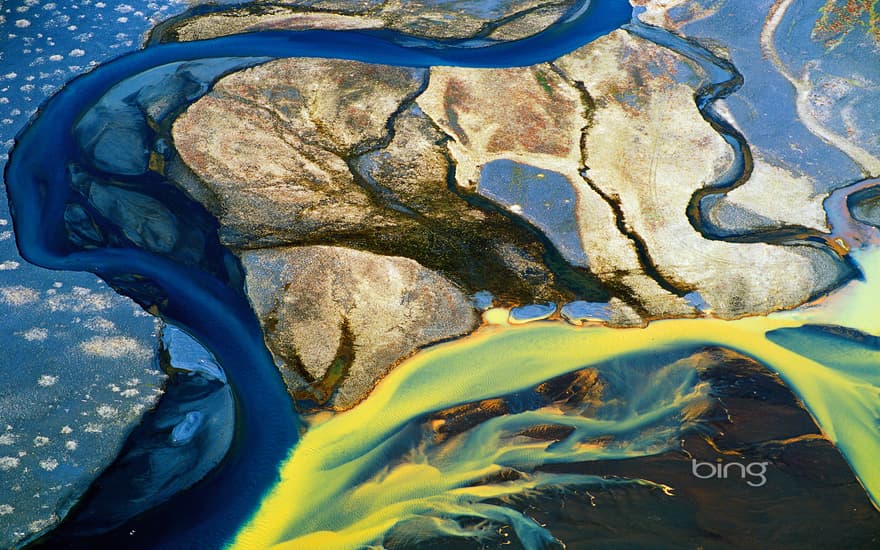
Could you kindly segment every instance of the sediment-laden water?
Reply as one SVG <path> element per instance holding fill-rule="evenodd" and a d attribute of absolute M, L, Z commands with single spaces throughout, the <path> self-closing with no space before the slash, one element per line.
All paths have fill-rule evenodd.
<path fill-rule="evenodd" d="M 225 370 L 236 397 L 237 432 L 229 456 L 206 480 L 100 539 L 101 544 L 123 543 L 130 547 L 208 547 L 357 548 L 380 542 L 389 532 L 415 524 L 420 537 L 436 535 L 478 537 L 486 534 L 484 520 L 511 525 L 524 546 L 537 549 L 554 541 L 551 531 L 502 503 L 504 499 L 554 487 L 617 483 L 643 485 L 671 493 L 661 479 L 608 480 L 594 476 L 539 472 L 542 465 L 647 456 L 670 450 L 709 406 L 708 388 L 693 367 L 675 358 L 709 346 L 729 348 L 757 360 L 779 374 L 803 402 L 826 436 L 841 450 L 876 506 L 880 501 L 880 472 L 873 466 L 879 453 L 880 349 L 874 338 L 880 329 L 870 307 L 880 296 L 880 259 L 873 230 L 839 212 L 834 230 L 843 238 L 858 233 L 863 248 L 850 254 L 864 276 L 818 303 L 790 312 L 729 322 L 708 318 L 657 321 L 644 328 L 574 327 L 556 321 L 522 326 L 488 325 L 472 336 L 425 350 L 395 369 L 365 401 L 346 413 L 309 419 L 304 436 L 280 377 L 264 345 L 259 325 L 241 291 L 240 269 L 216 241 L 216 231 L 200 208 L 180 194 L 155 191 L 175 184 L 146 174 L 152 152 L 165 147 L 157 130 L 143 128 L 137 111 L 113 110 L 154 77 L 175 74 L 181 62 L 192 63 L 180 86 L 189 86 L 167 117 L 199 98 L 225 72 L 278 57 L 318 56 L 406 66 L 511 67 L 552 60 L 628 22 L 631 14 L 627 1 L 607 0 L 573 8 L 571 16 L 532 38 L 496 44 L 422 40 L 389 31 L 339 31 L 265 32 L 186 43 L 155 45 L 103 65 L 56 93 L 18 139 L 5 173 L 19 245 L 25 258 L 47 268 L 91 271 L 187 330 L 214 353 Z M 194 240 L 205 244 L 200 255 L 173 246 L 163 254 L 161 241 L 142 242 L 125 233 L 108 246 L 84 246 L 69 239 L 71 190 L 85 185 L 123 188 L 173 205 Z M 438 412 L 479 401 L 527 393 L 554 379 L 587 369 L 603 380 L 604 395 L 599 402 L 562 403 L 540 399 L 447 438 L 437 438 Z M 81 142 L 74 128 L 101 124 L 100 115 L 130 122 L 131 157 L 107 159 L 98 144 Z M 739 159 L 719 188 L 731 187 L 748 168 L 741 138 L 731 129 L 721 126 Z M 551 441 L 523 435 L 550 426 L 564 429 L 565 436 Z M 715 90 L 694 107 L 713 114 L 707 102 L 722 93 Z M 70 546 L 98 544 L 94 539 L 60 539 Z M 730 79 L 728 68 L 719 66 L 717 85 Z M 685 56 L 704 55 L 691 44 Z M 656 39 L 670 49 L 684 45 Z"/>
<path fill-rule="evenodd" d="M 438 346 L 417 356 L 391 373 L 362 405 L 311 427 L 284 466 L 281 481 L 236 541 L 236 548 L 270 547 L 291 548 L 319 547 L 358 548 L 378 539 L 400 521 L 431 517 L 474 517 L 512 523 L 528 548 L 539 548 L 550 534 L 523 515 L 484 502 L 553 485 L 603 483 L 598 478 L 541 474 L 493 484 L 472 484 L 507 468 L 529 471 L 542 464 L 640 456 L 666 451 L 694 418 L 707 389 L 700 387 L 695 370 L 673 362 L 652 371 L 643 366 L 651 360 L 646 355 L 718 345 L 752 357 L 779 374 L 802 400 L 827 437 L 842 451 L 876 505 L 880 499 L 880 473 L 877 469 L 880 371 L 880 346 L 875 336 L 880 326 L 872 310 L 878 296 L 880 252 L 867 251 L 857 255 L 867 280 L 854 282 L 825 301 L 796 311 L 730 321 L 699 319 L 657 321 L 644 328 L 575 327 L 561 323 L 537 323 L 525 326 L 489 327 L 464 340 Z M 442 408 L 519 391 L 557 376 L 589 366 L 596 368 L 603 379 L 627 379 L 611 397 L 627 404 L 622 409 L 601 407 L 587 417 L 553 406 L 507 415 L 487 422 L 442 446 L 420 445 L 409 459 L 390 466 L 383 447 L 392 444 L 408 425 Z M 515 437 L 531 428 L 550 424 L 575 428 L 563 441 L 550 443 Z M 435 534 L 469 533 L 464 527 L 452 521 L 434 521 L 422 529 Z M 834 330 L 843 318 L 851 331 Z"/>

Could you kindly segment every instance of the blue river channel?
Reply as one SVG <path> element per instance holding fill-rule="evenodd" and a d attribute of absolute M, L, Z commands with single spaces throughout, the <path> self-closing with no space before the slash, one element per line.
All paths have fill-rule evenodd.
<path fill-rule="evenodd" d="M 73 80 L 47 101 L 17 139 L 6 168 L 6 180 L 17 241 L 22 257 L 48 269 L 89 271 L 111 281 L 128 280 L 157 290 L 162 297 L 159 313 L 170 322 L 185 328 L 216 355 L 225 370 L 236 397 L 236 437 L 227 458 L 203 481 L 99 539 L 64 541 L 66 547 L 187 548 L 218 548 L 224 546 L 253 512 L 263 496 L 278 478 L 278 466 L 298 440 L 300 427 L 290 398 L 264 344 L 260 326 L 240 288 L 198 268 L 138 248 L 124 247 L 89 249 L 71 247 L 66 234 L 63 211 L 73 191 L 70 166 L 84 162 L 73 129 L 82 115 L 114 86 L 128 78 L 169 63 L 222 57 L 253 58 L 253 64 L 272 58 L 307 56 L 345 59 L 400 66 L 425 67 L 444 65 L 466 67 L 503 67 L 526 66 L 555 59 L 629 22 L 633 11 L 627 0 L 595 0 L 574 6 L 566 17 L 538 35 L 512 42 L 442 41 L 416 38 L 387 30 L 347 31 L 272 31 L 229 36 L 205 41 L 159 44 L 122 56 Z"/>

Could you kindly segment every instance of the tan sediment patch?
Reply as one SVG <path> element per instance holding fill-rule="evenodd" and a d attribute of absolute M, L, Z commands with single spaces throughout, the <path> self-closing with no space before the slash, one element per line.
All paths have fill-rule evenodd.
<path fill-rule="evenodd" d="M 713 15 L 726 1 L 718 0 L 709 3 L 692 0 L 630 0 L 631 5 L 645 8 L 644 12 L 639 16 L 640 20 L 648 24 L 673 30 L 677 30 L 687 24 L 692 23 Z M 670 11 L 675 8 L 681 8 L 683 12 L 679 19 L 673 19 L 670 15 Z"/>
<path fill-rule="evenodd" d="M 15 333 L 28 341 L 44 341 L 48 338 L 49 334 L 48 330 L 44 328 L 36 327 L 20 332 Z"/>
<path fill-rule="evenodd" d="M 448 146 L 458 164 L 456 174 L 458 185 L 472 188 L 479 181 L 479 168 L 492 160 L 504 158 L 553 170 L 568 175 L 577 170 L 580 158 L 579 141 L 584 122 L 579 115 L 581 108 L 579 93 L 553 72 L 548 64 L 530 67 L 505 69 L 474 69 L 439 67 L 433 69 L 429 86 L 416 102 L 448 134 L 456 139 Z"/>
<path fill-rule="evenodd" d="M 79 347 L 81 351 L 89 355 L 105 358 L 115 359 L 126 358 L 149 359 L 152 355 L 153 351 L 137 340 L 133 338 L 125 336 L 95 336 L 86 341 L 80 343 Z"/>
<path fill-rule="evenodd" d="M 50 295 L 45 300 L 47 307 L 53 312 L 61 311 L 79 313 L 104 311 L 113 308 L 115 296 L 109 293 L 101 292 L 93 292 L 89 289 L 82 287 L 72 287 L 68 293 L 60 292 L 55 289 L 51 289 L 46 293 Z"/>
<path fill-rule="evenodd" d="M 732 153 L 719 134 L 701 117 L 693 102 L 694 88 L 670 79 L 639 79 L 639 72 L 647 71 L 645 64 L 665 57 L 669 63 L 680 63 L 686 60 L 651 43 L 618 31 L 557 61 L 572 77 L 582 79 L 596 103 L 595 119 L 585 142 L 589 178 L 609 195 L 617 196 L 631 226 L 642 237 L 660 271 L 669 279 L 699 290 L 716 315 L 727 317 L 767 312 L 800 304 L 814 292 L 832 283 L 833 276 L 826 275 L 830 261 L 817 251 L 813 257 L 788 247 L 765 244 L 738 244 L 706 240 L 690 225 L 685 213 L 693 191 L 713 183 L 732 161 Z M 631 91 L 626 103 L 615 97 L 621 89 Z M 806 223 L 815 222 L 815 213 L 807 214 Z"/>
<path fill-rule="evenodd" d="M 58 380 L 58 376 L 44 374 L 38 379 L 37 384 L 41 387 L 50 387 L 55 385 Z"/>
<path fill-rule="evenodd" d="M 207 205 L 222 222 L 221 238 L 228 244 L 241 246 L 270 245 L 288 240 L 357 231 L 367 224 L 374 228 L 387 225 L 380 209 L 373 205 L 368 194 L 356 184 L 345 160 L 361 142 L 380 139 L 388 132 L 384 124 L 408 94 L 414 93 L 421 84 L 410 70 L 341 60 L 299 58 L 280 60 L 228 76 L 217 83 L 212 94 L 197 101 L 174 123 L 173 136 L 182 160 L 198 175 L 215 201 Z"/>
<path fill-rule="evenodd" d="M 0 301 L 9 305 L 16 306 L 21 306 L 33 303 L 39 300 L 40 296 L 39 292 L 33 289 L 19 285 L 14 285 L 0 288 Z"/>
<path fill-rule="evenodd" d="M 83 322 L 83 326 L 88 329 L 97 332 L 107 333 L 116 330 L 116 324 L 105 318 L 96 316 L 88 319 Z"/>
<path fill-rule="evenodd" d="M 263 14 L 254 14 L 241 10 L 234 10 L 226 13 L 206 15 L 195 18 L 176 28 L 177 38 L 182 41 L 202 40 L 232 34 L 269 30 L 298 30 L 309 29 L 342 30 L 379 28 L 384 25 L 383 20 L 373 17 L 341 15 L 342 14 L 295 12 L 293 10 L 276 7 Z"/>
<path fill-rule="evenodd" d="M 488 36 L 497 40 L 518 40 L 536 34 L 549 27 L 567 13 L 571 3 L 562 3 L 560 4 L 550 4 L 499 27 Z"/>
<path fill-rule="evenodd" d="M 581 133 L 589 123 L 587 109 L 579 90 L 564 77 L 572 78 L 571 74 L 560 75 L 554 66 L 544 64 L 532 67 L 509 69 L 484 69 L 434 68 L 428 89 L 417 100 L 420 106 L 453 140 L 448 146 L 457 163 L 456 176 L 458 186 L 473 189 L 477 184 L 482 167 L 493 160 L 506 159 L 557 172 L 566 177 L 577 195 L 577 223 L 582 246 L 587 256 L 590 270 L 606 283 L 625 287 L 651 317 L 692 314 L 693 310 L 680 298 L 664 289 L 653 279 L 645 274 L 632 241 L 617 229 L 615 214 L 609 205 L 580 175 L 582 163 Z"/>
<path fill-rule="evenodd" d="M 825 232 L 830 231 L 823 204 L 827 195 L 813 192 L 817 187 L 816 182 L 809 176 L 795 173 L 774 163 L 752 144 L 753 170 L 748 181 L 721 199 L 737 205 L 757 214 L 787 225 L 801 225 Z M 715 103 L 717 113 L 736 129 L 742 133 L 741 127 L 723 99 Z"/>
<path fill-rule="evenodd" d="M 794 174 L 788 170 L 770 163 L 760 155 L 753 151 L 754 168 L 749 180 L 743 185 L 727 194 L 724 200 L 742 207 L 761 216 L 790 225 L 798 224 L 821 231 L 829 231 L 823 204 L 826 195 L 814 192 L 815 183 L 811 177 Z"/>
<path fill-rule="evenodd" d="M 505 3 L 503 10 L 492 15 L 463 7 L 456 2 L 427 2 L 416 0 L 387 0 L 378 4 L 347 2 L 341 3 L 324 1 L 307 5 L 285 5 L 263 6 L 258 9 L 233 9 L 217 14 L 205 14 L 175 25 L 174 29 L 180 40 L 202 39 L 237 33 L 276 29 L 290 30 L 315 29 L 337 30 L 379 28 L 394 29 L 406 34 L 431 38 L 467 38 L 479 32 L 485 25 L 519 14 L 511 21 L 501 26 L 493 37 L 509 40 L 537 33 L 549 26 L 573 4 L 572 0 L 558 0 L 554 2 L 543 0 L 516 0 Z"/>
<path fill-rule="evenodd" d="M 262 324 L 267 343 L 293 394 L 308 393 L 307 380 L 296 381 L 296 377 L 309 377 L 317 387 L 327 375 L 340 379 L 338 389 L 327 404 L 338 409 L 348 408 L 366 395 L 383 375 L 401 360 L 426 345 L 468 333 L 477 326 L 477 317 L 467 297 L 446 279 L 407 258 L 383 256 L 339 247 L 311 246 L 266 249 L 240 252 L 246 270 L 248 295 Z M 330 370 L 345 372 L 340 376 Z"/>

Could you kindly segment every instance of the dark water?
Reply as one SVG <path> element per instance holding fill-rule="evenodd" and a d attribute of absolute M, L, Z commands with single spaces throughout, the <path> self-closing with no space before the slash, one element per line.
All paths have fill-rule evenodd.
<path fill-rule="evenodd" d="M 128 169 L 113 171 L 82 150 L 73 130 L 85 112 L 117 84 L 130 77 L 170 63 L 211 58 L 269 58 L 299 56 L 327 57 L 406 66 L 512 67 L 529 65 L 557 58 L 628 22 L 631 11 L 626 0 L 593 1 L 583 14 L 576 5 L 570 18 L 535 36 L 515 42 L 484 46 L 461 41 L 434 41 L 414 38 L 390 31 L 317 31 L 256 33 L 196 42 L 157 45 L 113 60 L 72 81 L 45 104 L 18 138 L 6 168 L 6 182 L 20 254 L 30 262 L 51 269 L 88 271 L 99 275 L 118 289 L 188 331 L 213 352 L 225 369 L 236 398 L 236 438 L 224 463 L 199 484 L 100 538 L 71 538 L 64 526 L 41 542 L 48 547 L 217 548 L 230 539 L 278 476 L 278 465 L 298 439 L 298 424 L 287 392 L 263 342 L 259 324 L 241 291 L 239 269 L 218 245 L 207 221 L 199 234 L 206 240 L 205 257 L 195 259 L 155 253 L 121 237 L 100 248 L 69 239 L 70 204 L 77 201 L 77 169 L 85 168 L 94 181 L 110 177 L 114 186 L 141 191 L 155 200 L 175 200 L 176 217 L 185 225 L 189 207 L 195 220 L 204 218 L 204 212 L 155 177 L 132 175 Z M 159 149 L 158 136 L 145 133 L 143 144 Z"/>

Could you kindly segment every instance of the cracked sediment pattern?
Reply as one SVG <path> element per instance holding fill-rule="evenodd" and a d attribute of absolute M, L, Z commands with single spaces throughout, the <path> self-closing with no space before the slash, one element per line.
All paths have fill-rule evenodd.
<path fill-rule="evenodd" d="M 547 300 L 591 299 L 566 285 L 585 272 L 610 290 L 615 311 L 650 319 L 698 315 L 687 295 L 694 293 L 716 317 L 733 318 L 791 308 L 834 288 L 851 273 L 832 250 L 786 237 L 794 226 L 819 235 L 828 231 L 819 195 L 810 192 L 810 180 L 758 159 L 749 173 L 719 197 L 704 215 L 719 228 L 734 227 L 741 243 L 698 232 L 685 215 L 694 197 L 727 175 L 735 157 L 729 145 L 693 104 L 702 83 L 701 69 L 681 54 L 619 30 L 553 62 L 530 67 L 499 69 L 436 67 L 429 70 L 387 67 L 347 61 L 312 59 L 279 60 L 222 78 L 209 95 L 192 105 L 174 125 L 174 139 L 181 156 L 216 201 L 206 204 L 221 220 L 221 239 L 241 254 L 283 246 L 328 245 L 411 258 L 467 293 L 488 289 L 508 305 Z M 540 189 L 542 178 L 559 182 L 573 193 L 573 229 L 548 225 L 540 210 L 526 210 L 485 187 L 486 167 L 501 162 L 535 171 L 534 181 L 522 183 Z M 305 342 L 288 345 L 284 364 L 325 364 L 339 346 L 303 354 Z M 799 212 L 760 202 L 776 185 L 780 196 L 804 201 L 812 207 Z M 353 403 L 369 386 L 365 377 L 340 402 Z M 315 385 L 322 377 L 322 367 L 292 385 Z"/>
<path fill-rule="evenodd" d="M 668 75 L 684 70 L 685 59 L 654 44 L 618 31 L 557 61 L 568 75 L 582 75 L 589 93 L 598 100 L 593 126 L 586 139 L 588 176 L 608 194 L 618 196 L 623 210 L 631 216 L 633 229 L 643 237 L 657 265 L 666 278 L 695 287 L 717 315 L 727 317 L 768 312 L 801 304 L 817 292 L 835 287 L 840 268 L 828 254 L 816 249 L 787 247 L 761 243 L 731 243 L 705 240 L 689 223 L 684 213 L 694 191 L 713 184 L 727 169 L 732 159 L 729 147 L 693 106 L 694 86 L 668 77 L 649 77 L 652 67 L 669 67 Z M 632 95 L 624 100 L 610 100 L 628 93 Z M 626 70 L 620 71 L 621 62 L 626 62 Z"/>
<path fill-rule="evenodd" d="M 589 269 L 605 282 L 624 287 L 643 311 L 651 316 L 689 313 L 689 307 L 644 274 L 632 242 L 617 230 L 615 215 L 607 203 L 581 176 L 581 134 L 587 123 L 579 91 L 547 65 L 527 68 L 487 70 L 443 68 L 433 69 L 430 86 L 417 102 L 453 139 L 448 146 L 457 163 L 456 182 L 462 188 L 473 188 L 477 184 L 481 167 L 494 160 L 504 159 L 517 161 L 562 174 L 577 194 L 576 218 L 582 249 L 587 252 Z"/>

